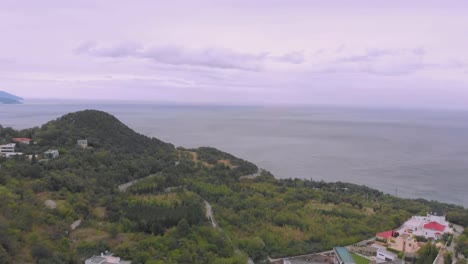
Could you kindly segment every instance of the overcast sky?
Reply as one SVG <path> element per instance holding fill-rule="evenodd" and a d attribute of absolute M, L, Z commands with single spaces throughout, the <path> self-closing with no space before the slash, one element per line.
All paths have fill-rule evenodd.
<path fill-rule="evenodd" d="M 403 106 L 424 107 L 468 107 L 468 1 L 379 1 L 375 0 L 363 1 L 264 0 L 214 1 L 115 1 L 83 0 L 75 1 L 53 0 L 0 0 L 0 89 L 28 98 L 118 99 L 184 103 L 255 104 L 319 104 Z"/>

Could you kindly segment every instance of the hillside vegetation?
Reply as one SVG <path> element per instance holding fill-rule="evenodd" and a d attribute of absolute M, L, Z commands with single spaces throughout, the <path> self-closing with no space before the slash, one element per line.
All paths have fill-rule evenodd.
<path fill-rule="evenodd" d="M 412 215 L 438 210 L 446 212 L 450 221 L 466 226 L 468 222 L 468 211 L 463 207 L 419 199 L 415 200 L 397 198 L 367 187 L 346 183 L 331 183 L 294 179 L 276 179 L 266 170 L 254 179 L 240 179 L 240 176 L 256 173 L 258 169 L 254 164 L 213 148 L 206 147 L 195 149 L 175 148 L 170 144 L 136 133 L 109 114 L 99 111 L 87 110 L 66 115 L 41 127 L 18 131 L 0 126 L 0 144 L 10 142 L 12 137 L 31 137 L 37 144 L 17 146 L 19 151 L 33 155 L 31 160 L 20 157 L 10 159 L 0 158 L 0 263 L 81 263 L 90 256 L 108 250 L 133 263 L 246 263 L 248 256 L 260 263 L 267 258 L 315 252 L 326 250 L 338 245 L 347 245 L 373 236 L 376 232 L 397 227 Z M 206 217 L 204 199 L 211 204 L 220 229 L 214 228 Z M 50 148 L 57 148 L 61 155 L 55 159 L 42 160 L 41 153 Z M 84 149 L 77 146 L 77 139 L 87 139 L 89 147 Z M 133 181 L 125 191 L 120 191 L 118 185 Z M 80 219 L 82 224 L 73 230 L 70 224 Z"/>

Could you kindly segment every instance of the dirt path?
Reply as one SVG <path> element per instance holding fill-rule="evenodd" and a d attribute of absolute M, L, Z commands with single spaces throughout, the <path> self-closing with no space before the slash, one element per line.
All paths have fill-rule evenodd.
<path fill-rule="evenodd" d="M 248 175 L 240 176 L 239 179 L 253 179 L 261 175 L 261 174 L 263 170 L 264 169 L 258 169 L 258 171 L 256 173 Z"/>
<path fill-rule="evenodd" d="M 212 211 L 211 205 L 205 200 L 204 200 L 206 211 L 206 217 L 211 221 L 212 225 L 213 228 L 218 229 L 219 229 L 219 227 L 216 222 Z"/>
<path fill-rule="evenodd" d="M 154 177 L 159 174 L 157 172 L 156 174 L 152 174 L 146 177 L 138 179 L 122 184 L 118 186 L 119 191 L 124 192 L 129 188 L 135 184 L 143 180 L 153 177 Z"/>

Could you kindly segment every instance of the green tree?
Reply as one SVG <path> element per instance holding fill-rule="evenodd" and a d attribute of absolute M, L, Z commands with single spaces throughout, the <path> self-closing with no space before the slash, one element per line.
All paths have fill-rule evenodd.
<path fill-rule="evenodd" d="M 446 252 L 448 253 L 445 253 L 443 257 L 444 257 L 444 264 L 452 264 L 452 254 L 450 252 Z"/>
<path fill-rule="evenodd" d="M 418 252 L 418 258 L 416 262 L 416 264 L 422 264 L 433 263 L 438 254 L 438 251 L 435 245 L 430 242 L 427 243 L 422 247 L 421 248 Z"/>
<path fill-rule="evenodd" d="M 5 249 L 0 244 L 0 264 L 8 264 L 9 262 L 9 256 Z"/>

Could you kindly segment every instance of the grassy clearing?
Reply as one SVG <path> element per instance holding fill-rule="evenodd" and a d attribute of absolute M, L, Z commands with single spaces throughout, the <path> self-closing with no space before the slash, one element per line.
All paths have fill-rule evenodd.
<path fill-rule="evenodd" d="M 352 256 L 356 263 L 357 264 L 369 264 L 370 262 L 370 260 L 358 255 L 354 253 L 351 253 Z"/>

